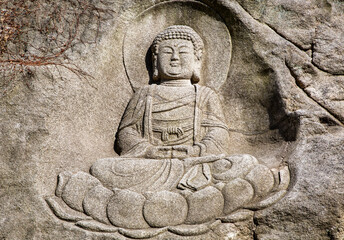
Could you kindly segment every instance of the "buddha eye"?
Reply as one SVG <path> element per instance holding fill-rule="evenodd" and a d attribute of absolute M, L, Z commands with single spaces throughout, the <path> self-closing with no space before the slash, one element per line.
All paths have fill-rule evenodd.
<path fill-rule="evenodd" d="M 189 54 L 190 53 L 190 49 L 185 47 L 184 47 L 179 50 L 179 54 Z"/>
<path fill-rule="evenodd" d="M 173 52 L 174 51 L 170 48 L 166 47 L 164 47 L 161 52 L 167 54 L 172 54 Z"/>

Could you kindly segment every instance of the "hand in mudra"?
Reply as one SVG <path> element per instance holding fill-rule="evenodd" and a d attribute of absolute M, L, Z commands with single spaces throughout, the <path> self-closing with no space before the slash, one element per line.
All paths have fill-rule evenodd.
<path fill-rule="evenodd" d="M 172 146 L 172 158 L 184 159 L 185 158 L 190 157 L 194 157 L 199 156 L 200 152 L 200 147 L 196 145 L 192 146 L 188 145 L 175 145 L 177 146 Z"/>
<path fill-rule="evenodd" d="M 147 149 L 145 156 L 147 158 L 155 159 L 159 159 L 174 158 L 183 159 L 188 157 L 199 156 L 200 150 L 201 149 L 197 146 L 181 145 L 178 145 L 174 146 L 152 146 Z"/>

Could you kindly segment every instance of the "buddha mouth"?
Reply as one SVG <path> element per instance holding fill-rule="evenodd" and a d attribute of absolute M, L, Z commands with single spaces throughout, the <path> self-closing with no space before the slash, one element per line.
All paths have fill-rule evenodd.
<path fill-rule="evenodd" d="M 180 64 L 175 62 L 173 62 L 169 64 L 171 65 L 169 66 L 174 67 L 180 67 Z"/>
<path fill-rule="evenodd" d="M 171 66 L 170 69 L 167 70 L 168 75 L 169 74 L 176 75 L 181 73 L 182 72 L 182 68 L 181 70 L 180 66 Z"/>
<path fill-rule="evenodd" d="M 180 75 L 181 72 L 169 72 L 169 75 L 174 76 Z"/>

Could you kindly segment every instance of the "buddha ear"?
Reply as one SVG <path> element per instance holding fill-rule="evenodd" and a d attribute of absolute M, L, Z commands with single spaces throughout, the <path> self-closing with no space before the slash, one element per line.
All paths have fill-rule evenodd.
<path fill-rule="evenodd" d="M 202 61 L 200 59 L 196 59 L 194 63 L 193 74 L 191 78 L 191 82 L 194 84 L 199 82 L 201 79 L 201 65 Z"/>
<path fill-rule="evenodd" d="M 155 54 L 153 54 L 152 59 L 152 69 L 153 67 L 152 71 L 153 69 L 152 74 L 152 78 L 154 82 L 158 81 L 159 79 L 159 73 L 157 63 L 158 65 L 157 60 L 157 55 Z"/>

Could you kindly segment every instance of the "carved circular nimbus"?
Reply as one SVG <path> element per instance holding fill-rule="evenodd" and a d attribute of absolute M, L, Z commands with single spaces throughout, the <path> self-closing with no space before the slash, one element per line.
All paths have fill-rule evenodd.
<path fill-rule="evenodd" d="M 150 47 L 156 35 L 168 27 L 174 25 L 185 25 L 194 29 L 201 37 L 204 43 L 204 47 L 202 59 L 201 81 L 200 84 L 210 87 L 217 91 L 227 79 L 230 64 L 232 47 L 230 35 L 227 27 L 223 20 L 214 10 L 202 3 L 191 1 L 173 1 L 158 4 L 146 10 L 137 16 L 129 26 L 124 38 L 123 51 L 124 63 L 127 75 L 132 86 L 135 90 L 151 82 L 152 76 L 151 52 Z"/>

